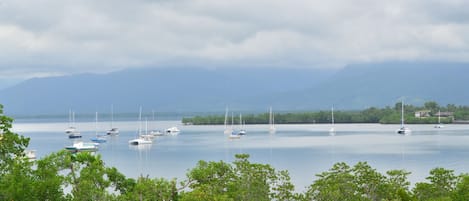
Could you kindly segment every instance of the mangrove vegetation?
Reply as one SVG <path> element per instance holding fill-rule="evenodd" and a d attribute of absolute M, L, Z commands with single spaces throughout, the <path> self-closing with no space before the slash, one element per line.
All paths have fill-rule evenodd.
<path fill-rule="evenodd" d="M 469 106 L 458 106 L 451 104 L 445 106 L 441 106 L 437 103 L 433 101 L 429 101 L 422 106 L 404 105 L 405 120 L 406 124 L 435 124 L 439 121 L 444 124 L 461 122 L 469 120 Z M 350 111 L 334 110 L 334 119 L 335 123 L 370 123 L 393 124 L 399 124 L 401 120 L 401 102 L 397 102 L 393 107 L 389 106 L 382 108 L 371 107 L 360 111 Z M 303 124 L 326 123 L 330 123 L 332 118 L 330 110 L 324 111 L 312 112 L 278 112 L 274 115 L 276 124 Z M 187 117 L 182 119 L 182 123 L 186 124 L 201 125 L 219 125 L 225 123 L 225 114 L 221 115 L 214 115 Z M 243 114 L 242 119 L 245 124 L 267 124 L 269 120 L 269 113 L 261 113 L 259 114 Z M 239 118 L 235 117 L 233 120 L 234 124 L 239 124 Z M 228 119 L 228 124 L 231 124 L 231 115 Z"/>

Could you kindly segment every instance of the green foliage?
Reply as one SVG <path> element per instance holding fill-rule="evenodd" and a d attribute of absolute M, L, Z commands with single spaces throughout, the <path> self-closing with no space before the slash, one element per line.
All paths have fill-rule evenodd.
<path fill-rule="evenodd" d="M 163 200 L 178 200 L 178 192 L 176 186 L 176 180 L 168 180 L 160 178 L 152 179 L 148 177 L 139 177 L 136 182 L 131 191 L 126 191 L 125 194 L 121 194 L 118 198 L 118 200 L 156 200 L 154 201 Z"/>
<path fill-rule="evenodd" d="M 0 162 L 1 160 L 0 167 L 0 179 L 3 174 L 7 173 L 14 167 L 15 163 L 15 159 L 24 157 L 24 151 L 29 144 L 29 138 L 26 138 L 10 131 L 12 125 L 13 119 L 4 115 L 3 112 L 3 107 L 0 103 Z"/>
<path fill-rule="evenodd" d="M 294 188 L 290 181 L 290 178 L 287 171 L 277 171 L 269 165 L 252 163 L 248 161 L 249 155 L 245 154 L 236 155 L 236 160 L 232 165 L 222 162 L 213 162 L 199 161 L 196 167 L 189 171 L 187 175 L 187 186 L 192 190 L 182 193 L 181 200 L 260 200 L 293 200 L 295 196 L 293 192 Z"/>
<path fill-rule="evenodd" d="M 106 173 L 108 178 L 111 183 L 111 186 L 113 186 L 115 191 L 119 192 L 124 195 L 127 194 L 131 194 L 131 193 L 134 189 L 137 183 L 134 179 L 130 178 L 127 178 L 114 167 L 112 167 L 107 169 L 107 173 Z"/>
<path fill-rule="evenodd" d="M 37 200 L 64 200 L 64 192 L 63 185 L 66 178 L 60 173 L 64 168 L 68 157 L 68 153 L 64 151 L 59 151 L 61 152 L 53 153 L 37 161 L 37 167 L 33 175 L 33 181 L 34 191 L 36 195 Z"/>
<path fill-rule="evenodd" d="M 2 175 L 0 183 L 0 196 L 1 200 L 34 200 L 33 185 L 31 174 L 31 167 L 26 163 L 19 160 L 14 160 L 11 165 L 10 163 L 8 173 Z"/>
<path fill-rule="evenodd" d="M 464 174 L 459 177 L 459 181 L 456 186 L 453 193 L 452 198 L 455 201 L 465 201 L 469 200 L 469 176 L 468 174 Z"/>
<path fill-rule="evenodd" d="M 430 176 L 426 178 L 431 183 L 427 183 L 421 182 L 422 183 L 417 183 L 415 189 L 414 187 L 414 191 L 415 197 L 419 200 L 451 200 L 451 196 L 454 190 L 457 183 L 457 178 L 454 174 L 454 170 L 449 170 L 442 168 L 435 168 L 430 171 Z"/>
<path fill-rule="evenodd" d="M 404 170 L 389 170 L 391 171 L 387 171 L 387 177 L 385 180 L 387 187 L 386 197 L 390 198 L 387 200 L 395 200 L 408 201 L 412 200 L 411 194 L 409 191 L 410 182 L 407 179 L 408 175 L 412 174 L 411 173 Z"/>
<path fill-rule="evenodd" d="M 32 165 L 25 157 L 24 151 L 27 147 L 29 143 L 29 138 L 26 138 L 10 131 L 13 120 L 3 114 L 3 106 L 0 104 L 0 200 L 33 200 L 31 176 L 32 173 L 31 168 Z"/>
<path fill-rule="evenodd" d="M 397 102 L 393 108 L 389 107 L 381 108 L 371 107 L 361 111 L 334 111 L 335 123 L 371 123 L 394 124 L 400 124 L 401 120 L 401 102 Z M 408 124 L 434 124 L 438 123 L 438 117 L 435 116 L 438 111 L 442 111 L 454 112 L 454 118 L 460 120 L 469 120 L 469 107 L 463 106 L 447 105 L 447 107 L 442 107 L 433 101 L 425 102 L 423 107 L 419 107 L 411 105 L 405 105 L 405 122 Z M 317 112 L 280 113 L 275 113 L 275 123 L 280 124 L 320 123 L 331 123 L 331 111 L 319 111 Z M 182 122 L 186 124 L 203 125 L 215 125 L 224 123 L 224 116 L 220 115 L 211 115 L 209 116 L 197 116 L 189 118 L 183 118 Z M 268 124 L 269 113 L 262 113 L 257 115 L 244 115 L 243 118 L 246 124 Z M 421 110 L 428 110 L 432 116 L 423 118 L 418 118 L 414 117 L 416 111 L 420 111 Z M 441 117 L 441 123 L 452 123 L 453 118 L 445 117 Z M 239 124 L 239 119 L 234 117 L 234 124 Z M 230 118 L 229 124 L 231 124 L 231 120 Z"/>
<path fill-rule="evenodd" d="M 330 170 L 316 175 L 318 178 L 308 189 L 305 196 L 307 200 L 315 200 L 319 201 L 338 200 L 349 201 L 356 200 L 363 200 L 362 196 L 357 194 L 358 185 L 354 183 L 354 176 L 351 167 L 344 163 L 336 163 Z"/>
<path fill-rule="evenodd" d="M 67 176 L 67 180 L 72 187 L 72 195 L 75 200 L 104 200 L 108 195 L 105 190 L 110 186 L 109 180 L 105 178 L 106 170 L 104 164 L 99 155 L 95 157 L 88 152 L 81 152 L 74 154 L 70 154 L 70 158 L 71 158 L 69 166 L 70 172 Z"/>
<path fill-rule="evenodd" d="M 410 183 L 407 180 L 407 176 L 411 173 L 401 170 L 392 170 L 387 172 L 387 176 L 383 175 L 372 168 L 365 162 L 359 162 L 353 168 L 344 163 L 336 163 L 330 170 L 317 175 L 318 179 L 309 187 L 305 195 L 306 200 L 367 200 L 411 200 L 411 195 L 408 189 Z"/>

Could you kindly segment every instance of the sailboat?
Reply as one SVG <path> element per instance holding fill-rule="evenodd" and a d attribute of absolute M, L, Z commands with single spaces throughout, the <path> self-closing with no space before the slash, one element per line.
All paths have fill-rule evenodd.
<path fill-rule="evenodd" d="M 242 120 L 242 116 L 240 113 L 240 121 L 239 119 L 240 123 L 240 129 L 238 133 L 238 135 L 246 135 L 246 130 L 244 128 L 244 124 L 242 123 L 243 121 Z"/>
<path fill-rule="evenodd" d="M 438 124 L 433 127 L 435 128 L 444 128 L 444 126 L 441 122 L 441 111 L 439 111 L 438 114 Z"/>
<path fill-rule="evenodd" d="M 91 141 L 98 143 L 102 143 L 106 142 L 106 138 L 103 137 L 98 134 L 98 127 L 97 129 L 98 125 L 97 127 L 98 121 L 98 112 L 96 112 L 95 115 L 95 133 L 96 137 L 91 138 Z"/>
<path fill-rule="evenodd" d="M 152 140 L 148 138 L 144 137 L 142 137 L 142 130 L 141 119 L 142 107 L 140 107 L 139 118 L 139 130 L 138 128 L 137 138 L 134 139 L 129 141 L 129 144 L 132 145 L 150 144 L 152 144 Z"/>
<path fill-rule="evenodd" d="M 146 117 L 145 119 L 145 132 L 142 134 L 140 134 L 141 139 L 142 138 L 153 140 L 155 136 L 156 135 L 154 135 L 150 132 L 148 132 L 148 121 Z"/>
<path fill-rule="evenodd" d="M 334 126 L 334 108 L 332 105 L 331 112 L 331 127 L 329 131 L 330 135 L 335 135 L 335 131 L 336 133 Z"/>
<path fill-rule="evenodd" d="M 180 133 L 180 129 L 179 129 L 175 126 L 168 128 L 165 130 L 166 135 L 178 135 Z"/>
<path fill-rule="evenodd" d="M 229 135 L 228 138 L 231 139 L 240 139 L 241 135 L 238 135 L 238 131 L 237 133 L 236 131 L 232 129 L 232 131 Z M 233 114 L 232 112 L 231 121 L 231 128 L 233 128 L 234 119 Z"/>
<path fill-rule="evenodd" d="M 111 105 L 111 129 L 107 130 L 107 135 L 113 135 L 111 136 L 119 135 L 119 129 L 113 126 L 113 105 Z"/>
<path fill-rule="evenodd" d="M 270 107 L 269 114 L 269 133 L 273 134 L 274 133 L 276 132 L 275 123 L 274 114 L 272 112 L 272 107 Z"/>
<path fill-rule="evenodd" d="M 402 134 L 404 135 L 412 133 L 410 132 L 412 131 L 408 128 L 404 126 L 404 103 L 402 100 L 401 105 L 401 126 L 397 131 L 398 134 Z"/>
<path fill-rule="evenodd" d="M 225 131 L 224 129 L 224 134 L 231 134 L 233 131 L 232 125 L 231 128 L 228 128 L 227 124 L 228 118 L 228 108 L 225 109 L 225 114 L 224 127 Z"/>
<path fill-rule="evenodd" d="M 150 133 L 151 135 L 156 136 L 160 136 L 165 135 L 159 130 L 157 130 L 156 128 L 150 131 Z M 154 109 L 152 112 L 152 121 L 155 122 L 156 125 L 155 114 Z"/>
<path fill-rule="evenodd" d="M 69 110 L 69 126 L 65 131 L 66 134 L 68 134 L 68 137 L 72 139 L 75 138 L 80 138 L 82 137 L 79 131 L 76 129 L 75 124 L 75 113 L 73 111 Z"/>

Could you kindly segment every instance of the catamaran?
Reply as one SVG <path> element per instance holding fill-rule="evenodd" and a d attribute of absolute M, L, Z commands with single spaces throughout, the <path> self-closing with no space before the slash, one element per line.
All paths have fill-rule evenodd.
<path fill-rule="evenodd" d="M 142 107 L 140 107 L 139 118 L 139 126 L 137 136 L 138 137 L 134 139 L 129 141 L 129 144 L 132 145 L 150 144 L 152 144 L 152 139 L 148 138 L 149 137 L 142 136 L 142 125 L 141 121 Z"/>

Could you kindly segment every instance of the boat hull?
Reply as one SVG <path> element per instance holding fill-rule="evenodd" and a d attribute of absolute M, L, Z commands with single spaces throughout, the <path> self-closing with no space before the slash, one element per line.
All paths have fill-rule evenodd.
<path fill-rule="evenodd" d="M 152 144 L 152 141 L 151 140 L 147 140 L 139 138 L 139 139 L 130 140 L 129 143 L 131 145 L 137 145 L 148 144 Z"/>

